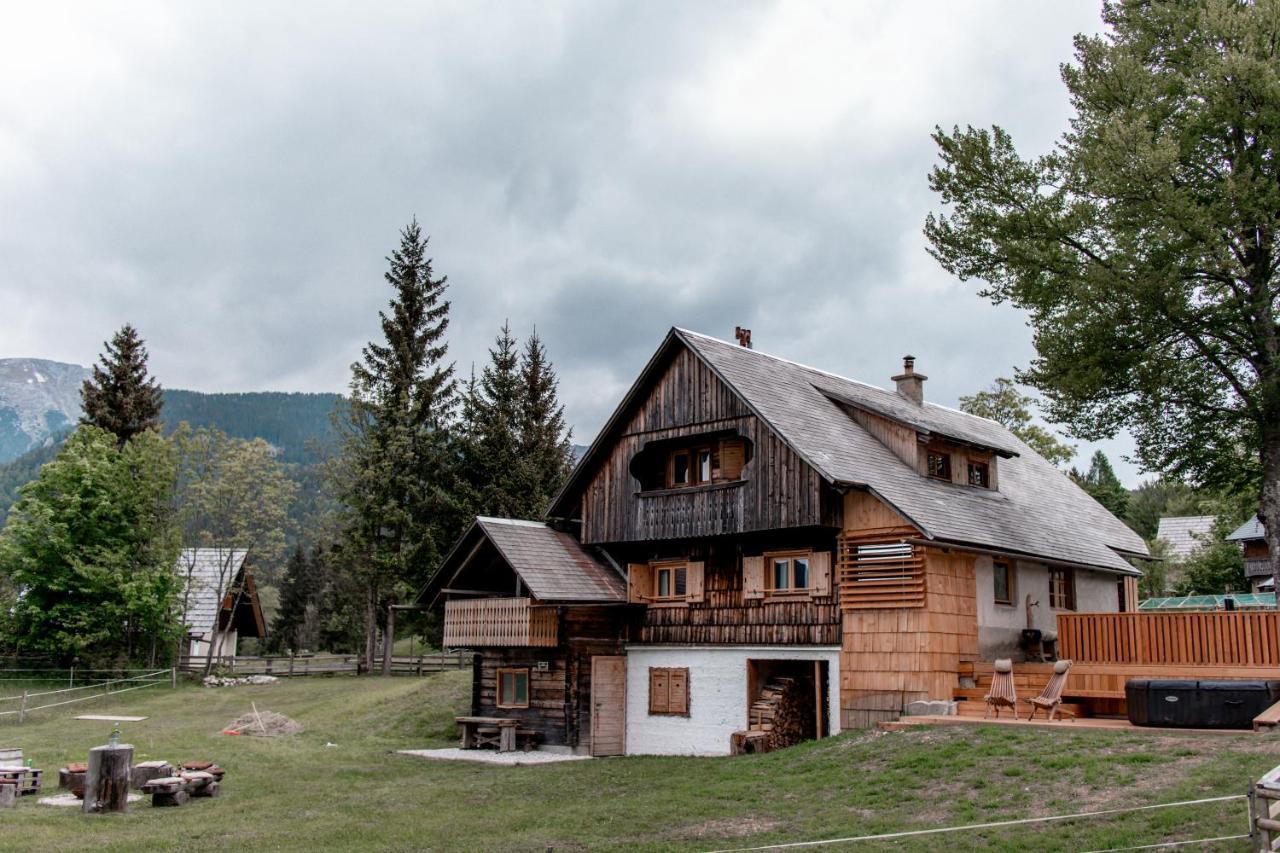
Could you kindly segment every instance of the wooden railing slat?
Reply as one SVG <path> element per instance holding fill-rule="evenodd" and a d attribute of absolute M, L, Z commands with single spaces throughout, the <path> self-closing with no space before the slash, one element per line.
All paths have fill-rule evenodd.
<path fill-rule="evenodd" d="M 1226 667 L 1276 667 L 1280 661 L 1280 615 L 1273 611 L 1219 611 L 1179 613 L 1145 613 L 1139 612 L 1058 614 L 1057 619 L 1061 657 L 1083 662 L 1150 664 L 1220 665 Z"/>

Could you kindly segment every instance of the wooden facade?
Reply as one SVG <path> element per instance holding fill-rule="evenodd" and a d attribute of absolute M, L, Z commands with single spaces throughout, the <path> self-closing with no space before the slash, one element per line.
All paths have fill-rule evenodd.
<path fill-rule="evenodd" d="M 558 645 L 558 618 L 554 608 L 536 605 L 527 597 L 502 598 L 495 597 L 466 600 L 454 600 L 446 602 L 443 642 L 446 647 L 520 646 L 532 647 L 553 647 Z"/>
<path fill-rule="evenodd" d="M 591 665 L 593 656 L 622 655 L 623 647 L 619 629 L 618 608 L 573 606 L 550 610 L 557 614 L 559 643 L 551 648 L 520 646 L 483 646 L 478 658 L 471 713 L 476 716 L 517 718 L 522 728 L 538 732 L 540 744 L 590 748 L 592 702 L 591 689 Z M 499 707 L 497 699 L 497 670 L 509 668 L 527 669 L 529 673 L 529 704 L 527 708 Z"/>
<path fill-rule="evenodd" d="M 685 539 L 808 526 L 838 526 L 840 507 L 816 472 L 747 409 L 738 396 L 690 351 L 681 347 L 648 396 L 638 404 L 585 489 L 581 510 L 583 542 L 588 544 Z M 701 435 L 732 435 L 746 439 L 751 453 L 738 481 L 675 489 L 641 490 L 631 464 L 652 443 Z"/>

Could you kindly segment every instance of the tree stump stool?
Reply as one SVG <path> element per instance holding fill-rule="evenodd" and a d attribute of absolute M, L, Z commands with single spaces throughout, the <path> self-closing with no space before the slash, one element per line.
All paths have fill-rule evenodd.
<path fill-rule="evenodd" d="M 120 744 L 95 747 L 90 750 L 85 782 L 83 812 L 87 814 L 122 812 L 127 810 L 132 761 L 134 750 L 133 745 Z"/>
<path fill-rule="evenodd" d="M 58 775 L 59 787 L 64 789 L 74 791 L 79 790 L 79 796 L 83 796 L 83 792 L 88 763 L 78 762 L 73 762 L 64 767 L 59 769 Z"/>
<path fill-rule="evenodd" d="M 168 762 L 160 760 L 141 762 L 133 766 L 131 774 L 131 786 L 140 789 L 149 781 L 153 779 L 170 777 L 174 775 L 174 766 Z"/>
<path fill-rule="evenodd" d="M 18 785 L 13 781 L 5 779 L 0 781 L 0 808 L 9 808 L 15 806 L 18 798 Z"/>

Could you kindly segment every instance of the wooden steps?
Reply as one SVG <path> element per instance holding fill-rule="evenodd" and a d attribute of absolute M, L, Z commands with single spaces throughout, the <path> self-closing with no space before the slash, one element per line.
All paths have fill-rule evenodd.
<path fill-rule="evenodd" d="M 1253 719 L 1253 727 L 1254 731 L 1275 731 L 1280 729 L 1280 702 L 1276 702 Z"/>

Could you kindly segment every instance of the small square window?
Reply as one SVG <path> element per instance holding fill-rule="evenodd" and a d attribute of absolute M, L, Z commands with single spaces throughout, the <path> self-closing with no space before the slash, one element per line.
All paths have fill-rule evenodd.
<path fill-rule="evenodd" d="M 657 567 L 654 572 L 655 589 L 654 594 L 655 598 L 661 600 L 676 600 L 685 598 L 687 594 L 687 571 L 685 566 L 671 566 Z"/>
<path fill-rule="evenodd" d="M 1013 575 L 1010 564 L 1002 561 L 995 561 L 993 565 L 994 599 L 997 603 L 1012 604 Z"/>
<path fill-rule="evenodd" d="M 943 451 L 929 450 L 927 454 L 927 471 L 929 477 L 951 481 L 951 459 L 950 454 Z"/>
<path fill-rule="evenodd" d="M 768 581 L 770 591 L 779 593 L 794 592 L 802 592 L 808 590 L 810 581 L 810 558 L 807 552 L 803 554 L 791 554 L 768 557 L 770 569 Z"/>
<path fill-rule="evenodd" d="M 699 483 L 707 483 L 712 481 L 712 454 L 709 448 L 698 449 L 696 454 L 697 464 L 697 479 Z"/>
<path fill-rule="evenodd" d="M 497 706 L 501 708 L 529 708 L 529 668 L 502 668 L 497 671 Z"/>
<path fill-rule="evenodd" d="M 990 487 L 989 466 L 987 462 L 968 462 L 968 483 L 973 486 L 988 488 Z"/>
<path fill-rule="evenodd" d="M 1072 610 L 1076 609 L 1074 575 L 1074 571 L 1069 568 L 1051 568 L 1049 571 L 1050 607 L 1054 609 L 1067 610 Z"/>

